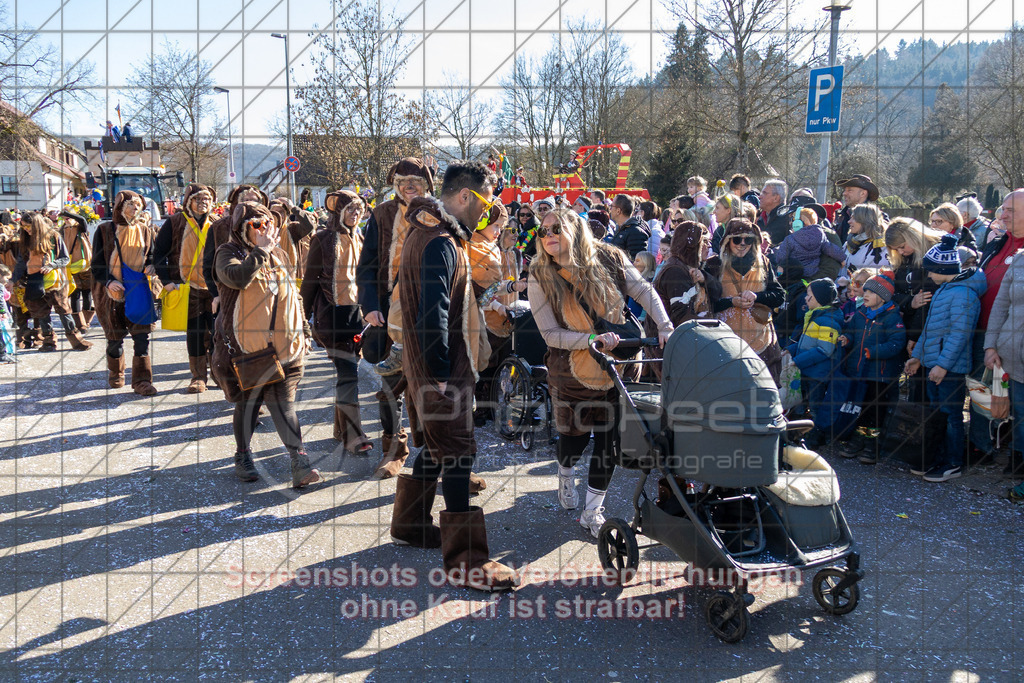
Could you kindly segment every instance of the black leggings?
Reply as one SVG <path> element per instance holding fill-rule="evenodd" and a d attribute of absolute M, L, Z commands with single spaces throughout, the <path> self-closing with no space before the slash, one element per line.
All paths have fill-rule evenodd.
<path fill-rule="evenodd" d="M 608 425 L 607 429 L 598 430 L 594 435 L 594 447 L 589 466 L 588 486 L 595 490 L 606 491 L 610 484 L 615 468 L 614 455 L 615 440 L 614 435 L 614 426 Z M 557 444 L 556 455 L 560 466 L 568 468 L 573 467 L 579 460 L 590 441 L 591 435 L 587 434 L 575 436 L 559 434 Z"/>
<path fill-rule="evenodd" d="M 84 311 L 93 310 L 92 295 L 90 289 L 77 288 L 70 296 L 70 304 L 72 312 L 78 313 Z"/>
<path fill-rule="evenodd" d="M 213 314 L 205 311 L 187 319 L 186 339 L 187 354 L 191 357 L 207 356 L 209 340 L 212 339 L 214 319 Z"/>
<path fill-rule="evenodd" d="M 139 357 L 144 357 L 149 355 L 149 333 L 130 335 L 133 342 L 134 356 Z M 118 341 L 110 340 L 107 341 L 106 355 L 111 358 L 120 358 L 123 354 L 123 339 Z"/>
<path fill-rule="evenodd" d="M 336 369 L 335 405 L 358 405 L 358 357 L 349 352 L 333 349 L 328 349 L 328 353 Z M 381 407 L 382 424 L 384 420 L 385 410 Z M 393 435 L 394 431 L 384 430 Z"/>
<path fill-rule="evenodd" d="M 382 390 L 377 392 L 376 396 L 378 400 L 380 420 L 383 433 L 387 435 L 395 435 L 401 431 L 401 421 L 403 405 L 402 399 L 406 384 L 402 373 L 382 377 Z"/>
<path fill-rule="evenodd" d="M 447 512 L 466 512 L 470 510 L 469 499 L 469 478 L 475 456 L 471 455 L 463 456 L 450 461 L 443 465 L 436 462 L 429 455 L 428 448 L 424 447 L 420 451 L 413 463 L 412 477 L 419 480 L 428 481 L 436 481 L 443 475 L 444 482 L 442 490 Z"/>
<path fill-rule="evenodd" d="M 282 381 L 246 392 L 242 399 L 235 404 L 232 423 L 237 452 L 243 452 L 248 450 L 258 417 L 259 409 L 262 404 L 266 405 L 273 420 L 279 436 L 290 454 L 303 450 L 301 430 L 293 400 L 295 386 L 289 387 L 292 383 L 297 386 L 299 377 L 291 378 L 287 377 Z"/>

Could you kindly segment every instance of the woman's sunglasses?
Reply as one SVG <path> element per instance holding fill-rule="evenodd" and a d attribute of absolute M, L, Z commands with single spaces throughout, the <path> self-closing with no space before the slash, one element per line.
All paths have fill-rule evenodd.
<path fill-rule="evenodd" d="M 521 212 L 517 215 L 520 217 L 531 217 L 533 214 L 530 212 Z"/>
<path fill-rule="evenodd" d="M 735 236 L 731 237 L 732 243 L 739 245 L 754 245 L 756 242 L 756 238 L 752 236 Z"/>
<path fill-rule="evenodd" d="M 546 238 L 549 234 L 557 236 L 561 235 L 562 231 L 562 226 L 557 224 L 550 228 L 543 227 L 543 226 L 539 228 L 537 233 L 540 238 Z"/>

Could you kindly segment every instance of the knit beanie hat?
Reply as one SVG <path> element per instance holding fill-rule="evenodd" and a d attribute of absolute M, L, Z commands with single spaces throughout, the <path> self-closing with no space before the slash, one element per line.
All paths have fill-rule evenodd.
<path fill-rule="evenodd" d="M 827 278 L 820 278 L 809 283 L 808 288 L 820 306 L 829 306 L 834 304 L 838 298 L 838 293 L 837 288 L 834 282 Z"/>
<path fill-rule="evenodd" d="M 883 272 L 867 280 L 863 287 L 864 291 L 869 291 L 875 294 L 881 298 L 883 302 L 888 303 L 894 295 L 895 291 L 895 284 L 892 274 Z"/>
<path fill-rule="evenodd" d="M 947 234 L 942 237 L 939 243 L 934 246 L 925 254 L 922 265 L 925 271 L 945 275 L 958 275 L 961 271 L 961 264 L 957 241 L 957 235 Z"/>
<path fill-rule="evenodd" d="M 547 204 L 551 209 L 555 209 L 556 207 L 554 200 L 550 197 L 545 197 L 534 202 L 533 207 L 534 211 L 542 204 Z"/>

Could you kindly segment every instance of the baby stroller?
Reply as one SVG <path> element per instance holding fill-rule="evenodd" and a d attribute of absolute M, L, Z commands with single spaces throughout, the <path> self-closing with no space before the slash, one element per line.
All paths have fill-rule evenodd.
<path fill-rule="evenodd" d="M 724 324 L 717 321 L 690 321 L 677 328 L 664 348 L 663 385 L 624 383 L 616 366 L 636 361 L 617 361 L 592 344 L 591 353 L 613 379 L 620 393 L 619 465 L 642 472 L 633 497 L 635 515 L 632 523 L 610 517 L 599 532 L 598 553 L 607 576 L 624 583 L 632 579 L 639 564 L 638 533 L 669 549 L 690 566 L 690 575 L 726 577 L 715 582 L 733 590 L 716 592 L 706 603 L 705 619 L 716 636 L 727 642 L 739 642 L 748 630 L 748 609 L 754 599 L 747 589 L 751 579 L 822 567 L 812 582 L 814 597 L 825 611 L 835 616 L 851 612 L 859 601 L 859 553 L 838 503 L 839 491 L 834 472 L 817 454 L 786 442 L 813 427 L 810 421 L 786 422 L 775 385 L 763 361 Z M 644 486 L 653 471 L 660 475 L 658 500 L 650 499 Z M 630 341 L 633 345 L 658 343 L 646 339 Z"/>
<path fill-rule="evenodd" d="M 513 325 L 510 343 L 510 354 L 501 361 L 495 371 L 491 398 L 495 413 L 495 425 L 500 436 L 509 440 L 518 439 L 524 449 L 528 451 L 533 447 L 536 432 L 544 431 L 549 444 L 553 442 L 551 399 L 547 384 L 547 370 L 544 360 L 547 348 L 534 320 L 527 301 L 519 300 L 508 309 Z"/>

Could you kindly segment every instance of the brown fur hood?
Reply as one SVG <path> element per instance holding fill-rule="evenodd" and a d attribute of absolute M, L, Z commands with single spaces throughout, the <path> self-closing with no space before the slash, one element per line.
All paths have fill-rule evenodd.
<path fill-rule="evenodd" d="M 122 225 L 126 224 L 123 214 L 123 208 L 125 203 L 132 199 L 137 199 L 140 203 L 140 211 L 145 209 L 145 202 L 139 194 L 129 190 L 123 190 L 116 195 L 112 208 L 112 222 L 116 225 Z"/>
<path fill-rule="evenodd" d="M 269 209 L 264 205 L 254 202 L 244 202 L 234 207 L 231 214 L 231 241 L 236 243 L 248 250 L 255 246 L 249 241 L 245 225 L 246 221 L 255 218 L 262 218 L 273 222 L 274 218 Z"/>
<path fill-rule="evenodd" d="M 464 241 L 470 241 L 473 231 L 465 226 L 457 219 L 446 211 L 441 201 L 433 197 L 420 197 L 413 200 L 409 205 L 406 217 L 411 227 L 418 229 L 423 229 L 431 231 L 441 229 Z"/>

